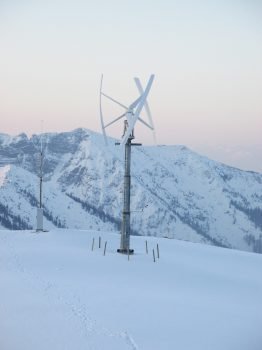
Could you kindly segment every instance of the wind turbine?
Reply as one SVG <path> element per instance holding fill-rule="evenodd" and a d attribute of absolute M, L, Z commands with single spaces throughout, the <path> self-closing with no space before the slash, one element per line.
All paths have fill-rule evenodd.
<path fill-rule="evenodd" d="M 44 231 L 43 228 L 43 209 L 42 202 L 43 184 L 43 149 L 42 134 L 41 136 L 40 150 L 39 169 L 39 205 L 37 208 L 37 226 L 36 231 Z"/>
<path fill-rule="evenodd" d="M 39 159 L 38 165 L 39 187 L 39 196 L 37 209 L 36 222 L 36 232 L 43 232 L 45 231 L 43 227 L 43 170 L 44 158 L 43 139 L 43 121 L 41 121 L 41 131 L 40 140 Z M 33 142 L 34 145 L 37 150 L 38 146 Z"/>
<path fill-rule="evenodd" d="M 134 78 L 135 83 L 139 93 L 139 97 L 128 106 L 125 105 L 106 94 L 102 90 L 103 80 L 103 76 L 102 74 L 100 88 L 100 120 L 105 143 L 108 144 L 107 139 L 106 128 L 117 122 L 121 119 L 124 119 L 124 132 L 119 143 L 116 143 L 125 149 L 125 160 L 124 189 L 124 193 L 122 217 L 121 236 L 120 247 L 117 251 L 120 253 L 129 254 L 133 254 L 134 250 L 130 248 L 130 200 L 131 178 L 131 174 L 130 170 L 131 166 L 131 146 L 141 146 L 141 143 L 131 143 L 134 138 L 134 128 L 137 121 L 139 121 L 153 132 L 154 140 L 156 140 L 155 135 L 155 130 L 150 110 L 147 102 L 147 98 L 154 79 L 154 75 L 151 75 L 145 88 L 143 88 L 139 78 Z M 102 109 L 102 98 L 106 98 L 122 107 L 125 111 L 124 113 L 114 119 L 105 125 Z M 148 118 L 148 122 L 141 118 L 141 113 L 144 108 Z"/>

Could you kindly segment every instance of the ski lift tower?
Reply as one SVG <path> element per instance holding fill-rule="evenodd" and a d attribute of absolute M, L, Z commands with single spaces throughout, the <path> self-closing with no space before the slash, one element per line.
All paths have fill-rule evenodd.
<path fill-rule="evenodd" d="M 144 91 L 139 79 L 134 77 L 134 79 L 140 95 L 135 101 L 128 106 L 128 107 L 102 92 L 103 76 L 102 74 L 100 88 L 100 117 L 102 130 L 105 142 L 108 145 L 106 132 L 106 128 L 124 117 L 124 130 L 121 141 L 116 144 L 123 148 L 125 152 L 124 165 L 125 163 L 124 184 L 124 191 L 123 204 L 122 217 L 121 234 L 120 247 L 117 252 L 125 254 L 133 254 L 134 250 L 130 248 L 130 219 L 131 215 L 130 206 L 131 178 L 131 146 L 141 146 L 141 144 L 132 142 L 135 138 L 134 133 L 134 128 L 137 121 L 139 121 L 153 131 L 154 139 L 155 141 L 155 130 L 150 110 L 147 102 L 147 98 L 154 79 L 154 75 L 151 75 Z M 106 124 L 105 125 L 102 109 L 102 99 L 103 97 L 108 99 L 124 108 L 125 112 L 121 115 L 117 117 L 112 121 Z M 147 123 L 140 115 L 143 109 L 144 107 L 149 121 Z"/>

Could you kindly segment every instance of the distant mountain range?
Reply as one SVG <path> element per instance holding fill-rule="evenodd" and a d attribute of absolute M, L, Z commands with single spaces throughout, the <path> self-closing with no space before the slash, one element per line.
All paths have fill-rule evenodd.
<path fill-rule="evenodd" d="M 262 253 L 262 174 L 241 170 L 213 161 L 194 152 L 184 146 L 143 146 L 132 148 L 132 184 L 131 197 L 132 215 L 131 220 L 133 234 L 175 238 Z M 85 129 L 77 129 L 71 132 L 43 134 L 44 154 L 44 206 L 45 226 L 48 230 L 53 227 L 102 230 L 113 231 L 120 230 L 123 190 L 123 153 L 113 138 L 109 140 L 109 145 L 105 147 L 102 135 Z M 36 207 L 38 203 L 38 179 L 40 135 L 34 135 L 29 139 L 24 133 L 14 137 L 0 133 L 0 227 L 11 229 L 31 229 L 35 227 Z"/>

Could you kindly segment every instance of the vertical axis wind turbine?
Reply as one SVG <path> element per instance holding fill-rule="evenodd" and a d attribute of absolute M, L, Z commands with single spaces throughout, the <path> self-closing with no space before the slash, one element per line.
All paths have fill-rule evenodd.
<path fill-rule="evenodd" d="M 147 102 L 147 98 L 154 79 L 154 75 L 151 75 L 144 90 L 139 79 L 140 78 L 134 78 L 135 83 L 139 93 L 139 97 L 128 106 L 126 106 L 106 94 L 102 90 L 103 80 L 103 76 L 102 74 L 100 88 L 100 118 L 103 135 L 106 145 L 108 144 L 107 139 L 106 128 L 123 118 L 124 118 L 124 132 L 121 141 L 117 144 L 125 148 L 125 160 L 124 189 L 123 207 L 122 216 L 121 236 L 120 247 L 117 251 L 120 253 L 131 254 L 135 251 L 130 248 L 130 218 L 131 214 L 130 207 L 131 174 L 130 167 L 131 169 L 131 146 L 141 146 L 141 143 L 131 143 L 134 138 L 134 128 L 137 121 L 139 121 L 153 131 L 154 140 L 156 140 L 155 135 L 155 130 L 150 110 Z M 124 113 L 114 119 L 105 125 L 102 109 L 102 98 L 106 98 L 122 107 L 125 111 Z M 143 109 L 144 108 L 148 118 L 147 122 L 140 116 Z"/>

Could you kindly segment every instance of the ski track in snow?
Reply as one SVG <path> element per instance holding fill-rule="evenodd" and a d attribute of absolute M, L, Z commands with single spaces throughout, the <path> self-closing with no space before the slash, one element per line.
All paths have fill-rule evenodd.
<path fill-rule="evenodd" d="M 11 258 L 8 263 L 11 266 L 15 267 L 27 284 L 31 285 L 31 287 L 39 292 L 50 301 L 55 300 L 65 306 L 67 311 L 69 320 L 73 317 L 77 319 L 81 326 L 81 332 L 86 340 L 89 350 L 100 350 L 97 346 L 91 343 L 90 338 L 90 334 L 96 336 L 114 338 L 121 340 L 132 350 L 139 350 L 139 349 L 132 337 L 127 331 L 123 331 L 115 332 L 104 326 L 98 321 L 90 316 L 85 304 L 81 300 L 79 296 L 75 293 L 67 297 L 64 297 L 65 293 L 61 293 L 58 286 L 52 282 L 43 279 L 43 278 L 24 267 L 20 258 L 15 250 L 15 246 L 7 239 L 7 234 L 3 235 L 0 235 L 2 243 L 4 243 L 11 253 Z"/>

